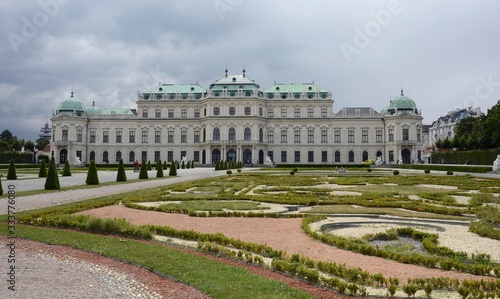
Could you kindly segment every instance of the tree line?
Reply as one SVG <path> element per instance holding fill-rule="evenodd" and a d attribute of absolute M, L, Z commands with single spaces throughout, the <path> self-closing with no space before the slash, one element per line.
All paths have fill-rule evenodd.
<path fill-rule="evenodd" d="M 437 148 L 449 149 L 454 148 L 461 150 L 488 149 L 500 147 L 500 101 L 498 101 L 496 105 L 489 109 L 486 114 L 478 117 L 467 117 L 460 120 L 456 125 L 454 129 L 454 137 L 452 138 L 439 139 L 436 143 Z"/>
<path fill-rule="evenodd" d="M 44 149 L 46 145 L 51 142 L 43 138 L 39 138 L 34 142 L 30 140 L 26 140 L 18 137 L 14 135 L 8 130 L 3 130 L 0 134 L 0 151 L 20 151 L 24 146 L 24 149 L 30 151 L 34 151 L 35 149 L 42 150 Z"/>

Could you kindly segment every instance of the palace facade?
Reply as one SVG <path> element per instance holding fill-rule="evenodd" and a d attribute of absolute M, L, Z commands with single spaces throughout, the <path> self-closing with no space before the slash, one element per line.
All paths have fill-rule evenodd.
<path fill-rule="evenodd" d="M 58 163 L 64 163 L 68 158 L 70 163 L 87 162 L 94 159 L 98 163 L 118 163 L 121 158 L 126 163 L 144 160 L 193 160 L 198 165 L 212 165 L 219 160 L 241 161 L 245 164 L 358 164 L 369 159 L 379 159 L 387 163 L 411 163 L 421 158 L 422 144 L 422 117 L 413 100 L 401 91 L 401 95 L 391 100 L 389 105 L 379 112 L 370 107 L 348 107 L 334 110 L 332 93 L 313 83 L 295 84 L 275 84 L 264 90 L 244 73 L 232 76 L 226 71 L 225 75 L 205 89 L 198 84 L 159 84 L 150 90 L 138 94 L 137 109 L 119 108 L 98 108 L 94 103 L 88 108 L 73 96 L 59 103 L 52 120 L 52 133 L 51 150 Z"/>

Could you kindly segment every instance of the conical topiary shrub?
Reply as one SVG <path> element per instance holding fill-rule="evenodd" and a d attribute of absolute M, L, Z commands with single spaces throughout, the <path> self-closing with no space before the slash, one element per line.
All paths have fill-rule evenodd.
<path fill-rule="evenodd" d="M 147 165 L 145 160 L 142 160 L 139 176 L 139 179 L 148 179 Z"/>
<path fill-rule="evenodd" d="M 191 168 L 194 168 L 194 160 L 191 160 Z"/>
<path fill-rule="evenodd" d="M 157 163 L 156 167 L 157 171 L 156 177 L 164 177 L 164 174 L 162 165 L 161 160 L 158 160 Z"/>
<path fill-rule="evenodd" d="M 169 172 L 169 176 L 177 176 L 177 169 L 174 161 L 171 161 Z"/>
<path fill-rule="evenodd" d="M 97 170 L 96 165 L 94 160 L 91 160 L 89 168 L 87 175 L 86 182 L 87 185 L 97 185 L 99 184 L 99 180 Z"/>
<path fill-rule="evenodd" d="M 14 161 L 15 160 L 11 159 L 8 171 L 7 178 L 9 180 L 16 180 L 17 178 L 15 166 Z"/>
<path fill-rule="evenodd" d="M 163 163 L 163 169 L 166 170 L 168 166 L 167 167 L 167 162 L 166 159 Z"/>
<path fill-rule="evenodd" d="M 127 180 L 126 173 L 125 171 L 123 159 L 120 159 L 118 169 L 116 181 L 119 182 L 126 182 Z"/>
<path fill-rule="evenodd" d="M 148 172 L 150 170 L 152 170 L 152 166 L 150 160 L 148 160 L 147 164 L 147 168 Z"/>
<path fill-rule="evenodd" d="M 181 169 L 185 169 L 185 161 L 183 160 L 181 164 Z"/>
<path fill-rule="evenodd" d="M 180 164 L 177 159 L 176 161 L 175 159 L 176 169 L 179 169 L 180 168 Z"/>
<path fill-rule="evenodd" d="M 62 175 L 65 176 L 69 176 L 73 175 L 71 173 L 69 162 L 70 161 L 66 160 L 65 163 L 63 170 L 63 171 Z"/>
<path fill-rule="evenodd" d="M 39 175 L 37 175 L 41 178 L 47 177 L 47 169 L 45 159 L 43 159 L 41 163 L 39 171 Z"/>
<path fill-rule="evenodd" d="M 3 195 L 3 187 L 2 189 L 1 179 L 2 175 L 0 175 L 0 196 Z"/>
<path fill-rule="evenodd" d="M 215 170 L 220 170 L 220 166 L 219 161 L 216 161 L 215 166 Z"/>
<path fill-rule="evenodd" d="M 52 157 L 50 162 L 48 171 L 44 188 L 46 189 L 44 190 L 59 190 L 60 188 L 59 180 L 58 175 L 57 169 L 54 156 Z"/>

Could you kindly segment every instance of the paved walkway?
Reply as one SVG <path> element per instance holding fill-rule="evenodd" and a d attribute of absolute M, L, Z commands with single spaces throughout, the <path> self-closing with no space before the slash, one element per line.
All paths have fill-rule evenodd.
<path fill-rule="evenodd" d="M 216 171 L 212 168 L 196 168 L 192 169 L 179 169 L 177 172 L 178 176 L 172 177 L 167 176 L 160 179 L 151 179 L 128 183 L 122 183 L 114 185 L 64 191 L 58 191 L 28 196 L 17 196 L 15 202 L 15 210 L 16 212 L 61 204 L 98 197 L 166 185 L 204 178 L 226 175 L 226 171 Z M 2 181 L 2 186 L 5 194 L 9 185 L 15 186 L 15 191 L 18 192 L 32 190 L 44 190 L 45 178 L 33 178 L 35 179 L 13 180 Z M 59 177 L 61 187 L 85 185 L 86 174 L 79 173 L 69 177 Z M 99 182 L 112 182 L 116 181 L 116 171 L 98 171 Z M 0 215 L 7 213 L 8 205 L 7 200 L 4 198 L 0 200 Z M 138 174 L 131 171 L 127 171 L 127 180 L 138 179 Z M 154 178 L 156 175 L 156 171 L 148 171 L 149 178 Z"/>

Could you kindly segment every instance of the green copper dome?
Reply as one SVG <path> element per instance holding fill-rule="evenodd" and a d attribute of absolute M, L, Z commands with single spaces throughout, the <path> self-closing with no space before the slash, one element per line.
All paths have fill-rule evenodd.
<path fill-rule="evenodd" d="M 59 103 L 57 110 L 58 110 L 58 113 L 63 114 L 72 114 L 81 115 L 84 111 L 83 103 L 73 97 L 73 93 L 72 91 L 71 96 L 71 97 Z"/>
<path fill-rule="evenodd" d="M 414 101 L 409 97 L 405 96 L 403 90 L 401 90 L 401 95 L 391 100 L 389 106 L 388 106 L 383 109 L 382 109 L 381 113 L 386 113 L 393 114 L 399 111 L 413 112 L 417 112 L 417 107 Z"/>
<path fill-rule="evenodd" d="M 85 112 L 89 115 L 96 115 L 100 113 L 101 111 L 101 109 L 96 106 L 95 107 L 95 103 L 93 100 L 92 106 L 88 108 L 87 108 Z"/>

